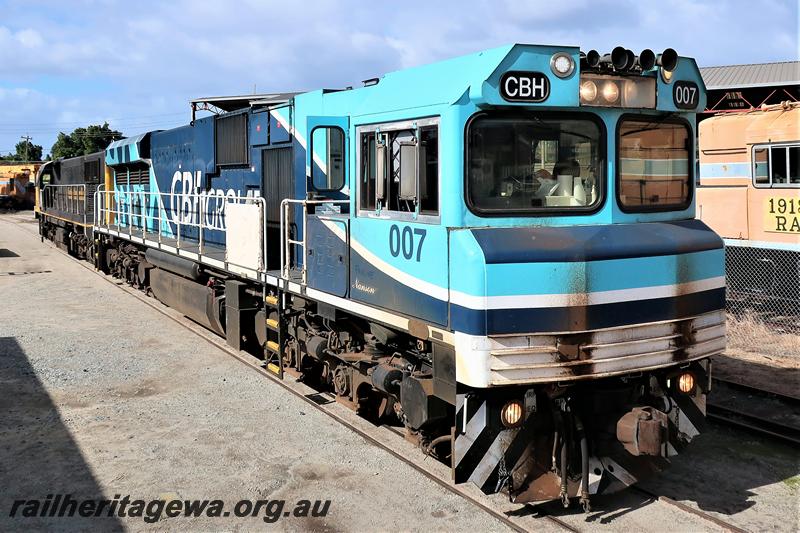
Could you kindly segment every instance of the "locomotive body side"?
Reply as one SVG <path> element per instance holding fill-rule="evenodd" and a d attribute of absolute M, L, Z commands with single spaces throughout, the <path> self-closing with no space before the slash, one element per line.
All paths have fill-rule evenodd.
<path fill-rule="evenodd" d="M 100 152 L 72 158 L 62 159 L 48 162 L 41 166 L 36 176 L 36 204 L 35 209 L 40 223 L 40 234 L 52 241 L 59 247 L 71 254 L 83 259 L 90 259 L 93 235 L 94 196 L 105 175 L 104 152 Z"/>
<path fill-rule="evenodd" d="M 699 163 L 700 173 L 698 192 L 698 216 L 734 245 L 797 250 L 800 243 L 800 223 L 797 204 L 800 198 L 800 133 L 797 126 L 800 116 L 800 107 L 796 104 L 771 106 L 751 112 L 719 115 L 703 120 L 699 125 L 700 153 Z"/>

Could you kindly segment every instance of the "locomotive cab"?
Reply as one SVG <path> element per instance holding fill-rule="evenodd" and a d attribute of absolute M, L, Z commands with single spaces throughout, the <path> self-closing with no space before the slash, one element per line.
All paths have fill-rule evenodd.
<path fill-rule="evenodd" d="M 297 120 L 311 133 L 320 123 L 351 130 L 342 140 L 346 178 L 333 196 L 324 177 L 331 143 L 313 142 L 305 160 L 315 201 L 346 199 L 338 212 L 309 213 L 302 275 L 316 295 L 333 295 L 393 313 L 378 320 L 407 332 L 418 342 L 402 361 L 387 355 L 373 371 L 370 386 L 391 398 L 409 431 L 431 450 L 451 433 L 454 482 L 473 482 L 487 493 L 505 491 L 517 502 L 578 498 L 587 508 L 589 495 L 617 491 L 661 469 L 697 435 L 703 425 L 711 357 L 725 347 L 723 246 L 720 238 L 694 216 L 695 112 L 704 106 L 704 86 L 695 62 L 668 49 L 658 56 L 646 49 L 638 56 L 620 47 L 604 56 L 567 47 L 516 45 L 388 75 L 359 90 L 297 96 Z"/>
<path fill-rule="evenodd" d="M 578 497 L 587 509 L 589 495 L 616 491 L 661 469 L 702 429 L 712 355 L 725 349 L 723 256 L 721 239 L 693 215 L 694 124 L 692 111 L 703 106 L 702 83 L 693 60 L 674 57 L 669 49 L 650 65 L 647 51 L 627 65 L 612 62 L 591 64 L 575 52 L 554 51 L 550 57 L 519 57 L 487 80 L 475 111 L 464 123 L 464 227 L 450 230 L 450 323 L 454 333 L 457 391 L 453 468 L 456 482 L 472 481 L 488 493 L 504 490 L 517 502 Z M 566 64 L 562 72 L 557 71 L 558 60 Z"/>

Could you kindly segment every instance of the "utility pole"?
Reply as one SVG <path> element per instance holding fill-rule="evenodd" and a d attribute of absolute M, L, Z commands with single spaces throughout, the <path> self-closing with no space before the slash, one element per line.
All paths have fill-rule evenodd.
<path fill-rule="evenodd" d="M 20 138 L 26 141 L 25 146 L 25 160 L 27 163 L 28 159 L 29 151 L 28 151 L 31 144 L 32 137 L 28 136 L 30 135 L 24 135 L 26 136 L 21 136 Z"/>

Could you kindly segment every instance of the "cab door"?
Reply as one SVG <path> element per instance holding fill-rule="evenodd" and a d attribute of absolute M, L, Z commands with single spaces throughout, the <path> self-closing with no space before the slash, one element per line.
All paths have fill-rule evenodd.
<path fill-rule="evenodd" d="M 315 203 L 309 203 L 305 229 L 306 233 L 305 259 L 308 286 L 343 298 L 348 294 L 349 278 L 349 238 L 350 228 L 349 207 L 348 160 L 349 146 L 348 137 L 349 117 L 312 116 L 307 119 L 308 140 L 306 154 L 306 181 L 307 199 Z"/>

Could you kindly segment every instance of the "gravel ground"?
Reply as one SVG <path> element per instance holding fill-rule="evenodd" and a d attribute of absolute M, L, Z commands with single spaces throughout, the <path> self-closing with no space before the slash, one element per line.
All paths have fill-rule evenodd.
<path fill-rule="evenodd" d="M 506 526 L 466 500 L 447 491 L 402 462 L 229 357 L 195 335 L 38 240 L 30 215 L 0 215 L 0 375 L 0 529 L 158 529 L 247 530 L 263 528 L 326 531 L 507 530 Z M 748 530 L 797 531 L 800 481 L 797 450 L 759 441 L 741 433 L 712 426 L 675 465 L 647 487 Z M 229 508 L 242 499 L 286 499 L 288 509 L 298 500 L 331 500 L 329 515 L 323 518 L 283 518 L 271 525 L 258 518 L 164 518 L 152 525 L 139 518 L 51 519 L 12 519 L 7 516 L 15 498 L 41 498 L 54 493 L 70 493 L 76 498 L 109 499 L 130 494 L 132 499 L 222 499 Z M 547 508 L 579 530 L 719 531 L 709 522 L 629 492 L 597 500 L 591 514 Z M 553 524 L 541 520 L 539 530 L 553 530 Z"/>

